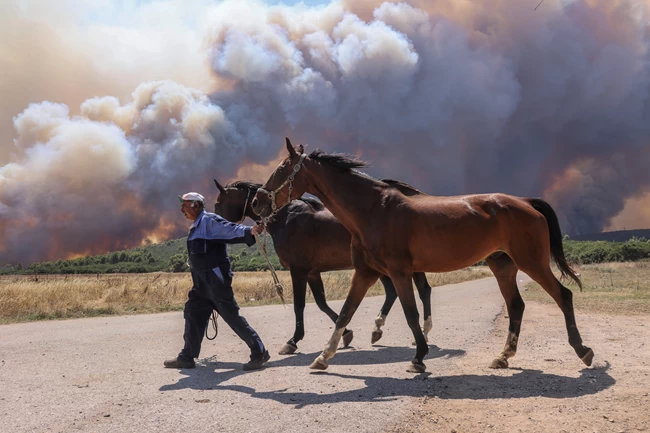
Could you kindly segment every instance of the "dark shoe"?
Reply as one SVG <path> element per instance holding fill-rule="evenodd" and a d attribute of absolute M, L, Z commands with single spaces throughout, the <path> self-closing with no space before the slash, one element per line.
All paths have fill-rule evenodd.
<path fill-rule="evenodd" d="M 167 368 L 190 369 L 195 368 L 195 364 L 194 360 L 189 361 L 180 358 L 177 358 L 173 359 L 164 361 L 164 367 Z"/>
<path fill-rule="evenodd" d="M 249 371 L 250 370 L 256 370 L 262 368 L 263 364 L 264 364 L 270 359 L 270 355 L 268 351 L 265 350 L 261 356 L 262 357 L 257 357 L 252 359 L 247 363 L 243 365 L 243 370 Z"/>

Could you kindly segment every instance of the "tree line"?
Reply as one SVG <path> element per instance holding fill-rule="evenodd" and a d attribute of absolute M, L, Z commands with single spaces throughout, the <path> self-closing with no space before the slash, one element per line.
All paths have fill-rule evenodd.
<path fill-rule="evenodd" d="M 98 255 L 81 257 L 72 259 L 40 262 L 32 263 L 26 266 L 22 263 L 8 264 L 0 267 L 0 275 L 15 274 L 90 274 L 123 273 L 172 272 L 189 272 L 186 244 L 186 238 L 181 238 L 158 244 L 147 245 L 128 250 L 112 252 Z M 228 245 L 231 262 L 234 271 L 262 271 L 268 268 L 264 258 L 256 245 L 249 247 L 242 245 Z M 266 243 L 269 258 L 275 269 L 283 269 L 270 241 Z"/>
<path fill-rule="evenodd" d="M 186 245 L 186 238 L 181 238 L 163 243 L 143 246 L 133 249 L 71 259 L 33 263 L 25 266 L 21 263 L 7 264 L 0 268 L 0 275 L 7 274 L 87 274 L 164 272 L 188 272 Z M 644 238 L 632 238 L 624 242 L 596 241 L 576 241 L 564 236 L 564 248 L 567 259 L 571 264 L 592 264 L 596 263 L 636 261 L 650 259 L 650 243 Z M 263 271 L 268 269 L 266 262 L 257 246 L 247 247 L 243 245 L 228 245 L 233 271 Z M 272 242 L 267 242 L 267 250 L 269 258 L 275 269 L 283 269 L 273 248 Z"/>

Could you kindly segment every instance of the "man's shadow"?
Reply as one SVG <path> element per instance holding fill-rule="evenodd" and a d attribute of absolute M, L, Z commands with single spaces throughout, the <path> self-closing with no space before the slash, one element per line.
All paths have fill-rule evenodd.
<path fill-rule="evenodd" d="M 223 388 L 218 385 L 248 372 L 242 370 L 242 363 L 224 362 L 217 361 L 212 358 L 207 358 L 199 361 L 196 369 L 184 369 L 180 371 L 185 376 L 176 383 L 162 386 L 159 391 L 167 391 L 187 388 L 201 390 Z M 340 349 L 335 356 L 336 365 L 371 365 L 401 362 L 405 363 L 415 355 L 415 348 L 400 347 L 374 346 L 377 350 L 360 350 Z M 269 370 L 277 367 L 300 366 L 308 367 L 321 352 L 301 353 L 272 360 L 265 364 L 265 369 Z M 457 349 L 442 349 L 434 345 L 430 345 L 429 352 L 425 360 L 435 358 L 464 356 L 465 351 Z"/>

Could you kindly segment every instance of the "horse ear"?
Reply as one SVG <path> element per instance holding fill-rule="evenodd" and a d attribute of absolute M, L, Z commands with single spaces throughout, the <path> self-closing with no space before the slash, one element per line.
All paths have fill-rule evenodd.
<path fill-rule="evenodd" d="M 303 144 L 300 144 L 298 147 L 298 152 L 301 154 L 305 153 L 304 152 L 304 148 Z"/>
<path fill-rule="evenodd" d="M 220 185 L 216 179 L 213 179 L 215 183 L 216 186 L 220 192 L 220 193 L 224 193 L 225 191 L 225 189 Z"/>
<path fill-rule="evenodd" d="M 288 150 L 290 157 L 292 157 L 296 156 L 296 151 L 289 139 L 288 137 L 285 137 L 287 150 Z"/>

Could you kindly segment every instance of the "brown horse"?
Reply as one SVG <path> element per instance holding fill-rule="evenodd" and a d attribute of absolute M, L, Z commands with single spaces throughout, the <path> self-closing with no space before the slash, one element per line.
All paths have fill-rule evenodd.
<path fill-rule="evenodd" d="M 591 349 L 583 345 L 575 320 L 571 291 L 560 283 L 551 270 L 550 261 L 552 257 L 563 275 L 570 277 L 582 286 L 578 276 L 568 265 L 564 256 L 560 229 L 556 214 L 550 205 L 541 199 L 516 197 L 504 194 L 483 194 L 448 197 L 437 197 L 424 194 L 408 195 L 386 183 L 355 170 L 366 163 L 340 155 L 327 154 L 317 150 L 307 156 L 302 145 L 296 150 L 287 138 L 288 158 L 281 163 L 263 187 L 259 189 L 252 203 L 254 211 L 264 217 L 295 196 L 308 192 L 317 195 L 352 235 L 352 258 L 355 270 L 348 296 L 342 308 L 332 336 L 322 353 L 309 367 L 325 370 L 334 354 L 344 328 L 348 324 L 370 286 L 383 274 L 390 276 L 395 286 L 407 320 L 417 343 L 416 354 L 408 370 L 414 372 L 426 371 L 423 359 L 429 350 L 419 325 L 411 278 L 412 272 L 445 272 L 467 267 L 485 258 L 497 281 L 507 306 L 509 317 L 509 332 L 504 350 L 492 363 L 493 368 L 508 367 L 508 358 L 515 356 L 524 307 L 516 282 L 517 270 L 525 272 L 551 295 L 564 314 L 570 344 L 583 362 L 590 366 L 594 355 Z"/>
<path fill-rule="evenodd" d="M 280 354 L 291 354 L 297 350 L 297 344 L 304 336 L 304 312 L 307 283 L 311 289 L 318 307 L 336 323 L 338 315 L 327 305 L 321 273 L 335 270 L 352 269 L 351 250 L 351 235 L 322 203 L 312 198 L 300 197 L 282 208 L 267 225 L 267 230 L 273 239 L 274 247 L 282 265 L 289 270 L 291 275 L 294 301 L 295 329 L 293 336 L 281 349 Z M 230 221 L 240 222 L 248 217 L 258 222 L 261 218 L 253 212 L 251 202 L 261 184 L 243 181 L 234 182 L 223 187 L 215 178 L 215 183 L 220 192 L 215 205 L 215 212 Z M 375 321 L 375 328 L 372 333 L 371 343 L 377 342 L 382 336 L 381 328 L 385 323 L 386 318 L 397 297 L 396 291 L 391 279 L 383 275 L 380 279 L 385 289 L 386 295 L 385 301 Z M 432 327 L 431 312 L 431 288 L 424 273 L 414 273 L 413 278 L 424 307 L 424 322 L 423 331 L 426 337 Z M 353 331 L 345 329 L 343 333 L 343 344 L 348 347 L 353 337 Z"/>

